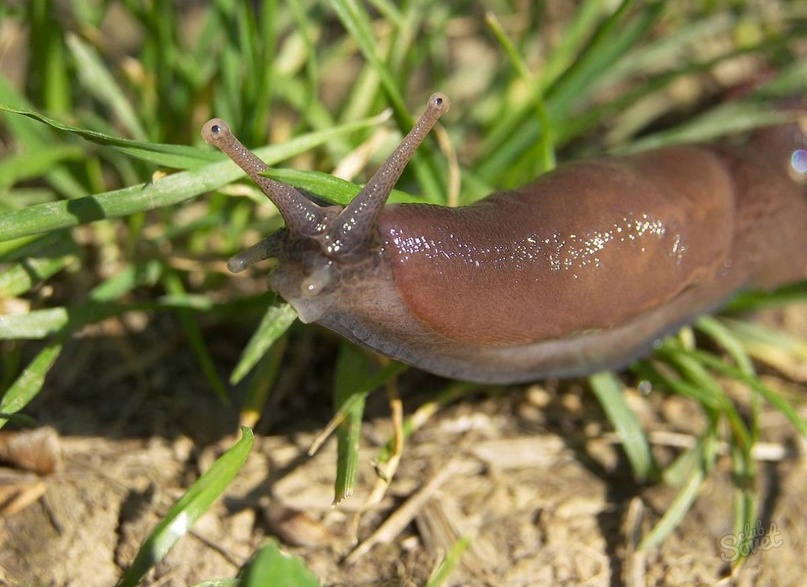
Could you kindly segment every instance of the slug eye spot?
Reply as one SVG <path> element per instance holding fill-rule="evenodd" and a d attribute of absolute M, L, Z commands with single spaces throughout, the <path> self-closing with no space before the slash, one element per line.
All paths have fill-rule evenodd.
<path fill-rule="evenodd" d="M 223 149 L 231 136 L 230 129 L 227 123 L 221 119 L 215 118 L 208 121 L 202 128 L 201 133 L 202 137 L 207 143 L 217 147 Z"/>
<path fill-rule="evenodd" d="M 331 266 L 331 262 L 329 261 L 323 264 L 317 264 L 314 268 L 311 273 L 301 280 L 300 285 L 300 293 L 303 298 L 313 298 L 319 295 L 330 283 L 332 279 Z"/>
<path fill-rule="evenodd" d="M 436 92 L 429 98 L 428 110 L 432 110 L 432 114 L 439 116 L 447 112 L 450 106 L 450 101 L 447 95 L 440 92 Z"/>

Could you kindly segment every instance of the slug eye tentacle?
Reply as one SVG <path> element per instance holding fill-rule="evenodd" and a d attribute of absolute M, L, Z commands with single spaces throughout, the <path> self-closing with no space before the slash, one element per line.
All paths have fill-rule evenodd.
<path fill-rule="evenodd" d="M 450 100 L 445 94 L 438 92 L 431 95 L 425 111 L 415 125 L 395 150 L 382 165 L 362 190 L 337 217 L 330 233 L 331 252 L 349 252 L 354 250 L 366 241 L 375 227 L 380 213 L 405 167 L 425 138 L 443 114 L 449 110 Z"/>
<path fill-rule="evenodd" d="M 270 168 L 242 144 L 233 134 L 228 124 L 221 119 L 215 118 L 205 123 L 201 131 L 202 138 L 209 144 L 219 149 L 243 169 L 277 207 L 289 229 L 296 233 L 307 236 L 316 236 L 326 229 L 326 213 L 316 204 L 292 187 L 260 174 Z"/>
<path fill-rule="evenodd" d="M 284 236 L 284 230 L 279 230 L 245 250 L 230 258 L 227 264 L 229 271 L 233 273 L 239 273 L 251 266 L 266 259 L 277 257 L 281 250 L 281 243 Z"/>

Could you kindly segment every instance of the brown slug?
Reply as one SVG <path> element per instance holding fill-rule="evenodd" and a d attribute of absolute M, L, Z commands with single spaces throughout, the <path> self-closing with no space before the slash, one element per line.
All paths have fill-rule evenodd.
<path fill-rule="evenodd" d="M 653 342 L 702 314 L 721 308 L 736 292 L 748 288 L 771 288 L 807 278 L 807 205 L 803 180 L 807 141 L 795 124 L 763 129 L 744 144 L 674 146 L 621 157 L 606 157 L 567 164 L 523 187 L 491 195 L 467 207 L 449 208 L 423 204 L 384 205 L 387 198 L 415 150 L 450 104 L 445 94 L 434 93 L 419 121 L 358 195 L 346 206 L 320 206 L 293 188 L 260 175 L 268 167 L 243 146 L 220 118 L 207 122 L 201 131 L 204 140 L 230 156 L 261 188 L 281 212 L 287 226 L 230 260 L 229 268 L 236 273 L 265 258 L 278 259 L 269 283 L 297 312 L 304 323 L 317 322 L 366 347 L 439 375 L 476 382 L 513 383 L 553 376 L 581 375 L 608 368 L 620 368 L 651 350 Z"/>

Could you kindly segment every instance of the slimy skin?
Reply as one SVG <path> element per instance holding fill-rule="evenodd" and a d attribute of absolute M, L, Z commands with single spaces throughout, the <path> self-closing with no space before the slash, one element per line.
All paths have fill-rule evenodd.
<path fill-rule="evenodd" d="M 807 157 L 807 140 L 795 124 L 761 130 L 742 145 L 693 145 L 669 147 L 628 156 L 592 159 L 565 165 L 521 188 L 491 195 L 469 206 L 454 208 L 415 204 L 384 205 L 408 160 L 450 104 L 445 94 L 431 95 L 424 115 L 362 191 L 347 207 L 318 205 L 291 187 L 259 175 L 268 167 L 238 142 L 224 122 L 215 118 L 204 125 L 201 135 L 240 165 L 278 207 L 287 226 L 230 260 L 230 269 L 237 272 L 265 258 L 277 258 L 269 285 L 296 309 L 303 322 L 317 322 L 366 347 L 441 376 L 486 383 L 509 383 L 585 374 L 608 368 L 621 368 L 649 351 L 656 340 L 705 313 L 718 309 L 740 290 L 751 288 L 769 289 L 807 278 L 807 193 L 799 161 Z"/>

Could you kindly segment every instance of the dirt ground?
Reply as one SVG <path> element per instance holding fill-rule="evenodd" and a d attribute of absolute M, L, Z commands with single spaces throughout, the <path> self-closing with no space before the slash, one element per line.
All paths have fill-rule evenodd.
<path fill-rule="evenodd" d="M 289 552 L 301 556 L 326 585 L 422 585 L 459 536 L 472 537 L 471 545 L 447 585 L 765 585 L 802 585 L 807 547 L 807 460 L 804 442 L 778 412 L 766 407 L 759 456 L 759 524 L 769 538 L 731 578 L 733 489 L 729 459 L 723 455 L 686 520 L 659 549 L 639 553 L 635 544 L 659 519 L 675 496 L 674 488 L 636 484 L 601 410 L 583 382 L 554 382 L 476 395 L 441 410 L 407 441 L 397 475 L 379 506 L 361 512 L 376 479 L 372 461 L 391 434 L 386 395 L 371 395 L 362 440 L 362 467 L 356 495 L 331 508 L 336 455 L 332 439 L 312 458 L 306 452 L 331 415 L 329 393 L 309 369 L 294 369 L 313 331 L 302 326 L 296 330 L 279 395 L 270 402 L 247 464 L 226 495 L 149 576 L 146 585 L 177 586 L 233 575 L 266 536 L 278 536 Z M 234 390 L 234 407 L 225 407 L 215 398 L 170 317 L 148 320 L 134 337 L 119 336 L 114 325 L 91 329 L 69 345 L 28 413 L 53 431 L 45 444 L 62 457 L 58 471 L 40 476 L 11 467 L 0 470 L 0 501 L 7 509 L 0 523 L 0 579 L 3 585 L 112 586 L 147 534 L 177 497 L 234 440 L 241 389 Z M 703 416 L 689 400 L 653 392 L 645 396 L 631 391 L 628 398 L 652 433 L 657 456 L 666 463 L 692 441 L 703 424 Z M 411 413 L 446 384 L 413 370 L 400 380 L 406 412 Z M 225 375 L 249 332 L 219 332 L 212 326 L 205 331 Z M 769 383 L 799 388 L 800 384 L 771 372 L 766 376 Z M 330 347 L 326 346 L 318 363 L 328 366 Z M 382 528 L 369 545 L 356 546 Z"/>

